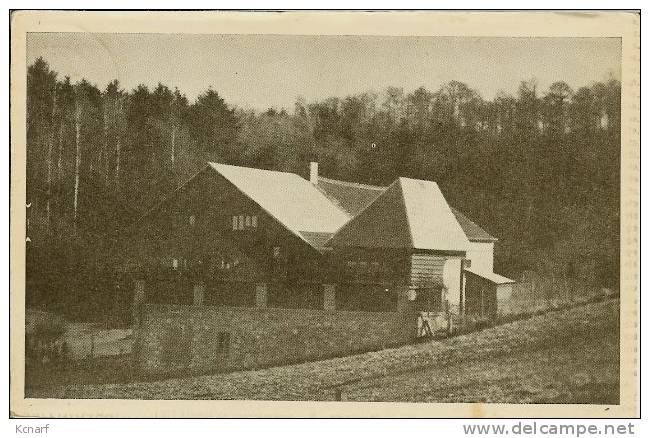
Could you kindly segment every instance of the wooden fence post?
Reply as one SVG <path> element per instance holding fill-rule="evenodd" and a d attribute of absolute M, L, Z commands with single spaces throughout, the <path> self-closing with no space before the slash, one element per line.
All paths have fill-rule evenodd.
<path fill-rule="evenodd" d="M 255 290 L 256 292 L 256 307 L 259 308 L 266 308 L 267 306 L 267 284 L 265 283 L 258 283 Z"/>
<path fill-rule="evenodd" d="M 145 279 L 139 279 L 134 281 L 134 290 L 135 288 L 133 303 L 133 325 L 137 327 L 140 325 L 141 319 L 142 307 L 146 299 L 145 292 Z"/>
<path fill-rule="evenodd" d="M 193 295 L 193 305 L 196 306 L 202 306 L 205 292 L 205 283 L 202 281 L 200 281 L 194 284 Z"/>

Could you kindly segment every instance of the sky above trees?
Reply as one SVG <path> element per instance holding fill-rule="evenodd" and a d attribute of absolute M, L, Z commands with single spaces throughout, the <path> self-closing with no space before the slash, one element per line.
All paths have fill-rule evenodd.
<path fill-rule="evenodd" d="M 500 91 L 515 95 L 520 81 L 535 78 L 541 90 L 558 81 L 564 81 L 573 89 L 612 79 L 620 79 L 620 38 L 504 38 L 320 36 L 246 35 L 35 33 L 27 37 L 27 65 L 39 57 L 47 59 L 51 68 L 70 76 L 73 83 L 83 78 L 101 87 L 116 78 L 128 90 L 142 83 L 153 89 L 159 82 L 182 89 L 191 102 L 211 85 L 230 105 L 261 110 L 271 107 L 292 110 L 297 97 L 301 96 L 309 101 L 370 91 L 380 91 L 391 85 L 413 90 L 421 86 L 433 90 L 452 80 L 468 83 L 484 98 L 493 99 Z"/>

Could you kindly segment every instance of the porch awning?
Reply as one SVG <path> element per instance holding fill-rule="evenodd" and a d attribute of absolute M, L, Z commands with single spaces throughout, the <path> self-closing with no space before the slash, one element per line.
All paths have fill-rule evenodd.
<path fill-rule="evenodd" d="M 465 268 L 465 271 L 477 276 L 487 280 L 495 284 L 508 284 L 515 283 L 515 281 L 506 277 L 492 272 L 488 272 L 480 271 L 469 268 Z"/>

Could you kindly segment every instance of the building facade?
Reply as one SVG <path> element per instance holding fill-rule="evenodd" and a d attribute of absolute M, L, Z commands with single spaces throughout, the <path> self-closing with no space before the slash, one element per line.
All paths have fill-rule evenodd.
<path fill-rule="evenodd" d="M 156 372 L 188 367 L 196 369 L 240 369 L 321 358 L 407 343 L 419 335 L 425 315 L 431 331 L 445 328 L 438 315 L 464 311 L 465 267 L 471 267 L 473 273 L 492 272 L 493 237 L 448 204 L 436 182 L 399 178 L 387 188 L 321 178 L 313 162 L 309 181 L 295 174 L 212 163 L 133 225 L 117 248 L 124 261 L 124 270 L 134 278 L 135 290 L 133 319 L 137 326 L 136 360 L 145 370 Z"/>

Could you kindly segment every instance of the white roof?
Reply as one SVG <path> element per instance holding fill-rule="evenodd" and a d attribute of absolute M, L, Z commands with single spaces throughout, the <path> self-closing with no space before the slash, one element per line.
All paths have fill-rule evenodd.
<path fill-rule="evenodd" d="M 506 277 L 500 275 L 492 272 L 480 271 L 473 269 L 469 268 L 465 268 L 465 271 L 469 272 L 476 275 L 486 279 L 496 284 L 502 284 L 515 283 L 515 281 Z"/>
<path fill-rule="evenodd" d="M 301 238 L 300 232 L 310 232 L 333 233 L 351 219 L 346 213 L 332 202 L 316 187 L 308 181 L 294 173 L 282 172 L 220 164 L 211 162 L 210 166 L 229 181 L 288 229 Z"/>
<path fill-rule="evenodd" d="M 425 249 L 445 251 L 467 251 L 469 247 L 469 241 L 438 186 L 436 182 L 404 178 L 399 178 L 401 186 L 412 239 L 413 247 L 419 249 Z"/>

